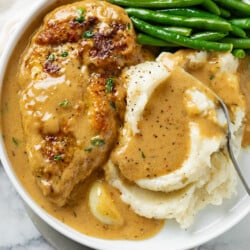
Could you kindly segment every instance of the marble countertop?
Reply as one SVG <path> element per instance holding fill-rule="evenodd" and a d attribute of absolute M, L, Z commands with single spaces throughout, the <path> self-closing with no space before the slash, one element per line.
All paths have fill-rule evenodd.
<path fill-rule="evenodd" d="M 0 165 L 0 220 L 1 218 L 0 227 L 0 250 L 52 250 L 56 248 L 52 246 L 46 241 L 33 224 L 27 213 L 19 196 L 10 182 L 3 169 L 2 165 Z M 22 16 L 28 13 L 35 1 L 29 0 L 0 0 L 0 60 L 1 58 L 1 53 L 8 39 L 13 33 L 18 22 Z M 200 250 L 248 250 L 250 245 L 250 239 L 249 235 L 250 229 L 250 213 L 246 218 L 228 232 L 217 238 L 198 248 Z"/>

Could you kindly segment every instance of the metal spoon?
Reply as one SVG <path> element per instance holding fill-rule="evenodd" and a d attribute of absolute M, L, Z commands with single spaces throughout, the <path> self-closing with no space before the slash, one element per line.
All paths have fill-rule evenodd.
<path fill-rule="evenodd" d="M 226 134 L 227 140 L 227 147 L 231 161 L 232 162 L 237 173 L 245 189 L 249 196 L 250 196 L 250 188 L 247 183 L 242 173 L 233 151 L 232 134 L 231 126 L 231 122 L 228 110 L 224 102 L 211 90 L 210 91 L 217 99 L 225 115 L 225 116 L 227 123 L 227 136 Z"/>
<path fill-rule="evenodd" d="M 242 173 L 237 160 L 234 154 L 233 149 L 232 135 L 231 124 L 231 120 L 229 114 L 229 112 L 225 104 L 219 96 L 211 89 L 206 85 L 201 82 L 199 83 L 209 91 L 218 101 L 222 109 L 226 119 L 227 125 L 227 135 L 226 133 L 227 141 L 227 147 L 229 155 L 229 156 L 240 179 L 248 195 L 250 196 L 250 188 L 247 183 Z"/>

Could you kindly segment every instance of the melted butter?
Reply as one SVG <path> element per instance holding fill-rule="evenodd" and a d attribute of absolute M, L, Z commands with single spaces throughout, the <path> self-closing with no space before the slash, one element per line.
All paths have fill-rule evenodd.
<path fill-rule="evenodd" d="M 145 178 L 150 178 L 165 175 L 181 167 L 188 156 L 190 152 L 190 135 L 189 126 L 190 122 L 194 122 L 198 124 L 203 137 L 221 137 L 225 130 L 217 124 L 213 119 L 207 119 L 207 116 L 196 116 L 196 109 L 193 116 L 188 114 L 185 101 L 186 91 L 194 87 L 201 91 L 213 101 L 215 101 L 198 81 L 183 70 L 178 67 L 171 73 L 170 79 L 168 79 L 155 90 L 148 102 L 144 111 L 143 116 L 138 125 L 140 133 L 130 138 L 127 142 L 126 147 L 121 149 L 118 147 L 112 157 L 112 161 L 119 166 L 122 173 L 128 180 L 133 181 Z M 214 113 L 210 116 L 214 119 Z"/>

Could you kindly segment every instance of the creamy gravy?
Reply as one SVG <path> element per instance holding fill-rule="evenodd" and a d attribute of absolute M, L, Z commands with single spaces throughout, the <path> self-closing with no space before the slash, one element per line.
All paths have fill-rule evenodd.
<path fill-rule="evenodd" d="M 88 196 L 89 188 L 96 179 L 102 179 L 102 174 L 96 172 L 84 183 L 76 188 L 77 191 L 71 195 L 75 197 L 74 202 L 69 201 L 69 205 L 60 208 L 48 201 L 44 196 L 38 187 L 29 165 L 26 148 L 19 105 L 20 91 L 20 87 L 18 81 L 18 76 L 20 57 L 28 43 L 28 38 L 31 34 L 41 22 L 40 18 L 36 23 L 31 25 L 30 29 L 26 32 L 16 48 L 10 61 L 8 67 L 4 80 L 1 104 L 1 125 L 2 135 L 6 144 L 6 148 L 9 159 L 18 178 L 24 187 L 30 195 L 39 206 L 58 219 L 82 233 L 100 238 L 117 239 L 132 239 L 136 240 L 148 238 L 156 234 L 164 226 L 164 221 L 148 219 L 137 215 L 125 204 L 121 202 L 118 191 L 104 182 L 105 186 L 116 205 L 117 208 L 121 213 L 125 222 L 122 226 L 111 225 L 103 224 L 92 215 L 88 205 Z M 54 99 L 51 108 L 53 113 L 53 107 L 58 106 L 58 102 L 63 101 L 60 97 L 58 100 Z M 55 128 L 53 124 L 47 123 L 46 129 L 50 130 Z M 149 56 L 149 53 L 145 52 L 145 57 Z M 70 95 L 69 91 L 67 94 Z"/>
<path fill-rule="evenodd" d="M 235 104 L 242 108 L 246 108 L 245 126 L 243 135 L 242 146 L 245 147 L 250 147 L 250 69 L 249 64 L 250 66 L 250 60 L 248 56 L 246 59 L 240 61 L 238 72 L 236 76 L 232 78 L 228 78 L 226 73 L 218 75 L 215 74 L 216 68 L 216 63 L 212 61 L 208 67 L 203 67 L 202 70 L 200 68 L 196 70 L 194 69 L 189 69 L 189 72 L 206 84 L 218 94 L 227 105 L 233 108 Z M 228 88 L 221 88 L 220 83 L 224 81 L 229 81 Z M 240 80 L 240 86 L 234 82 Z"/>
<path fill-rule="evenodd" d="M 192 62 L 185 69 L 194 76 L 201 81 L 209 86 L 213 91 L 217 93 L 221 98 L 230 108 L 234 108 L 235 105 L 237 105 L 241 108 L 246 109 L 245 125 L 242 144 L 243 147 L 250 147 L 250 59 L 248 55 L 244 60 L 240 60 L 237 74 L 233 77 L 230 78 L 226 72 L 218 74 L 218 58 L 212 52 L 207 58 L 209 62 L 205 64 L 201 63 L 201 66 L 192 67 Z M 181 50 L 176 53 L 172 55 L 179 63 L 181 65 L 185 67 L 186 59 L 184 60 L 190 53 L 190 50 Z M 224 88 L 220 83 L 225 81 L 229 82 L 227 83 L 228 87 Z M 239 80 L 240 85 L 236 84 Z"/>
<path fill-rule="evenodd" d="M 41 191 L 36 184 L 34 177 L 31 173 L 28 161 L 19 107 L 19 97 L 18 93 L 20 90 L 17 74 L 19 65 L 19 58 L 28 42 L 27 38 L 37 26 L 35 23 L 24 36 L 12 56 L 4 80 L 1 104 L 1 115 L 2 135 L 4 139 L 9 159 L 18 178 L 24 187 L 30 195 L 37 203 L 41 207 L 61 221 L 81 232 L 90 235 L 101 238 L 118 239 L 142 239 L 150 237 L 157 233 L 163 227 L 164 221 L 148 219 L 139 216 L 132 212 L 128 206 L 121 202 L 118 191 L 106 183 L 104 184 L 122 215 L 126 223 L 121 226 L 112 226 L 103 224 L 94 217 L 90 211 L 88 204 L 88 198 L 89 186 L 97 179 L 103 179 L 102 172 L 97 171 L 84 183 L 77 187 L 78 191 L 74 200 L 64 207 L 59 208 L 51 203 L 43 196 Z M 138 166 L 147 159 L 154 149 L 149 145 L 154 145 L 155 138 L 161 136 L 164 138 L 163 134 L 159 133 L 159 126 L 169 119 L 173 119 L 173 114 L 169 110 L 175 111 L 174 123 L 169 127 L 172 127 L 171 133 L 164 136 L 172 138 L 167 140 L 166 139 L 168 150 L 176 151 L 170 157 L 171 166 L 174 168 L 169 169 L 170 164 L 167 164 L 164 169 L 156 169 L 157 175 L 163 174 L 178 168 L 178 164 L 183 161 L 188 153 L 188 149 L 185 143 L 190 139 L 184 136 L 187 129 L 186 119 L 182 112 L 182 104 L 178 98 L 172 96 L 166 102 L 164 110 L 159 108 L 166 92 L 171 91 L 171 88 L 168 89 L 163 85 L 156 90 L 148 104 L 146 110 L 143 115 L 145 120 L 150 120 L 149 124 L 141 122 L 139 126 L 145 139 L 144 144 L 145 148 L 141 151 L 136 148 L 136 140 L 141 140 L 141 136 L 135 139 L 131 144 L 131 151 L 134 159 L 139 161 Z M 241 84 L 242 90 L 246 97 L 248 110 L 246 124 L 246 129 L 243 146 L 250 145 L 250 74 L 248 58 L 241 67 Z M 236 93 L 231 90 L 224 90 L 215 89 L 223 95 L 223 99 L 229 104 L 232 104 L 234 100 L 238 98 Z M 191 70 L 193 74 L 205 82 L 213 81 L 207 76 L 212 72 Z M 129 174 L 131 179 L 134 179 L 152 174 L 146 168 Z M 207 125 L 204 121 L 200 121 L 204 128 L 204 134 L 214 133 L 222 133 L 211 125 L 207 130 Z M 173 81 L 170 81 L 170 86 L 181 95 L 181 89 L 176 87 Z M 175 80 L 180 82 L 182 87 L 189 83 L 180 78 L 179 80 L 177 75 Z M 155 165 L 164 160 L 162 153 Z M 159 123 L 156 121 L 161 113 L 167 115 L 159 118 Z M 149 112 L 150 109 L 158 111 L 155 113 Z M 46 129 L 50 130 L 51 127 L 49 123 Z M 38 19 L 38 24 L 42 21 Z M 164 141 L 161 142 L 163 147 Z M 150 130 L 150 134 L 146 132 Z M 62 101 L 58 99 L 57 102 Z M 181 152 L 182 157 L 179 156 Z"/>
<path fill-rule="evenodd" d="M 195 110 L 192 111 L 193 117 L 187 113 L 186 104 L 186 90 L 194 88 L 201 91 L 214 100 L 207 92 L 205 88 L 201 86 L 197 80 L 178 67 L 171 74 L 170 78 L 160 85 L 154 92 L 146 106 L 142 117 L 138 125 L 140 133 L 132 137 L 127 143 L 124 151 L 118 148 L 112 156 L 113 163 L 118 165 L 122 173 L 128 180 L 133 181 L 144 178 L 153 178 L 159 176 L 165 175 L 181 167 L 188 156 L 190 152 L 190 133 L 189 123 L 193 122 L 199 125 L 200 130 L 203 137 L 213 137 L 220 136 L 224 133 L 223 129 L 216 124 L 208 120 L 206 116 L 203 117 L 197 116 Z"/>
<path fill-rule="evenodd" d="M 97 168 L 103 165 L 107 160 L 110 151 L 115 143 L 120 122 L 119 117 L 120 111 L 119 107 L 124 105 L 124 91 L 120 93 L 117 87 L 123 84 L 119 79 L 120 72 L 123 67 L 141 62 L 140 47 L 136 44 L 133 26 L 124 9 L 104 1 L 86 0 L 57 8 L 46 16 L 41 26 L 32 38 L 25 51 L 20 62 L 19 77 L 19 83 L 21 87 L 20 96 L 20 107 L 29 163 L 34 176 L 47 199 L 59 206 L 65 205 L 75 185 L 86 178 Z"/>

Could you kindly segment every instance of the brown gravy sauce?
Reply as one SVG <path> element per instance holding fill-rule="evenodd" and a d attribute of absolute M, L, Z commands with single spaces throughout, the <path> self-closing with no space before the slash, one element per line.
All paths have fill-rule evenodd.
<path fill-rule="evenodd" d="M 246 110 L 245 112 L 246 114 L 244 124 L 244 130 L 242 144 L 243 148 L 248 148 L 250 145 L 250 58 L 248 55 L 244 60 L 240 60 L 237 74 L 230 79 L 226 73 L 217 75 L 216 72 L 218 71 L 217 60 L 216 56 L 212 53 L 208 57 L 208 63 L 204 67 L 192 68 L 186 68 L 187 72 L 191 73 L 195 77 L 204 83 L 220 96 L 223 101 L 230 107 L 234 108 L 235 105 L 238 105 L 242 108 Z M 190 52 L 190 50 L 181 50 L 176 53 L 172 56 L 181 62 L 182 58 L 185 58 Z M 227 88 L 223 87 L 220 83 L 225 81 L 229 82 Z M 240 85 L 234 82 L 239 80 Z"/>
<path fill-rule="evenodd" d="M 185 99 L 186 95 L 186 91 L 194 87 L 204 93 L 209 97 L 213 99 L 205 89 L 201 86 L 197 80 L 188 74 L 178 66 L 171 74 L 170 78 L 165 81 L 155 90 L 146 106 L 141 119 L 138 124 L 140 133 L 132 137 L 127 143 L 125 151 L 118 148 L 112 156 L 112 161 L 119 166 L 122 173 L 128 180 L 133 181 L 144 178 L 150 178 L 165 175 L 181 167 L 189 154 L 190 148 L 189 123 L 193 122 L 199 125 L 202 137 L 220 136 L 224 133 L 223 129 L 213 122 L 208 120 L 206 116 L 200 118 L 194 114 L 190 116 L 187 112 Z"/>
<path fill-rule="evenodd" d="M 205 83 L 219 95 L 225 103 L 229 106 L 234 107 L 235 103 L 241 107 L 246 108 L 245 126 L 243 135 L 242 146 L 246 148 L 250 146 L 250 58 L 248 57 L 245 59 L 240 61 L 238 69 L 238 74 L 240 85 L 234 84 L 235 79 L 228 79 L 227 74 L 222 74 L 218 77 L 213 73 L 217 66 L 206 68 L 208 67 L 203 67 L 202 70 L 190 70 L 190 73 Z M 228 88 L 221 88 L 219 83 L 225 81 L 232 82 L 230 83 Z"/>
<path fill-rule="evenodd" d="M 125 222 L 122 226 L 111 225 L 103 224 L 92 215 L 88 203 L 89 188 L 94 181 L 101 178 L 98 171 L 88 178 L 86 182 L 77 187 L 80 195 L 66 206 L 59 208 L 47 200 L 42 194 L 35 181 L 34 177 L 31 173 L 27 157 L 27 155 L 19 105 L 19 94 L 20 89 L 17 72 L 18 73 L 20 56 L 23 52 L 29 41 L 28 39 L 32 33 L 42 21 L 42 15 L 37 21 L 30 26 L 23 36 L 15 50 L 10 60 L 4 80 L 1 103 L 1 127 L 2 135 L 4 139 L 8 156 L 16 175 L 25 189 L 36 203 L 47 212 L 59 220 L 80 232 L 94 237 L 110 239 L 126 239 L 139 240 L 151 237 L 161 230 L 165 221 L 149 219 L 139 216 L 132 211 L 129 207 L 121 201 L 119 192 L 111 186 L 104 182 L 105 187 L 111 196 L 117 208 L 122 215 Z M 62 4 L 74 1 L 63 1 Z"/>
<path fill-rule="evenodd" d="M 59 208 L 50 203 L 42 194 L 35 182 L 34 178 L 31 173 L 27 159 L 27 153 L 25 149 L 25 140 L 23 132 L 19 107 L 19 98 L 18 93 L 20 89 L 18 84 L 17 75 L 19 64 L 19 58 L 28 42 L 28 38 L 37 26 L 37 23 L 41 23 L 41 17 L 24 35 L 13 54 L 8 66 L 4 81 L 2 92 L 1 109 L 1 118 L 2 134 L 10 161 L 19 180 L 35 202 L 51 215 L 82 233 L 100 238 L 117 239 L 143 239 L 148 238 L 156 234 L 164 226 L 164 221 L 143 218 L 137 215 L 126 205 L 120 200 L 118 191 L 106 183 L 105 185 L 107 189 L 124 218 L 125 224 L 119 227 L 106 225 L 97 220 L 90 211 L 88 204 L 88 197 L 89 187 L 96 179 L 101 178 L 102 173 L 96 172 L 84 183 L 77 188 L 82 190 L 80 197 L 65 207 Z M 154 122 L 161 113 L 161 102 L 166 92 L 172 89 L 181 95 L 181 90 L 175 87 L 174 81 L 170 82 L 171 88 L 166 89 L 164 84 L 157 89 L 148 104 L 146 110 L 143 115 L 145 120 L 152 121 L 148 123 L 141 122 L 139 125 L 143 135 L 135 139 L 131 144 L 131 151 L 134 159 L 138 161 L 138 167 L 142 162 L 147 161 L 147 156 L 160 153 L 154 151 L 153 147 L 146 147 L 146 144 L 154 145 L 155 135 L 165 138 L 163 134 L 159 133 L 159 126 L 169 119 L 173 119 L 173 111 L 176 115 L 170 134 L 166 135 L 173 139 L 160 141 L 162 147 L 165 141 L 169 150 L 177 151 L 171 155 L 169 164 L 167 164 L 163 170 L 157 168 L 156 172 L 160 175 L 176 169 L 179 163 L 183 161 L 189 150 L 184 142 L 188 142 L 189 138 L 185 138 L 185 131 L 187 130 L 186 119 L 182 112 L 183 105 L 178 98 L 172 96 L 166 102 L 163 112 L 168 115 L 159 118 L 159 123 Z M 250 79 L 249 58 L 242 62 L 240 69 L 241 77 L 241 88 L 246 98 L 247 106 L 246 128 L 244 136 L 243 146 L 250 146 Z M 148 172 L 147 165 L 141 170 L 126 173 L 132 179 L 134 179 L 153 174 Z M 231 100 L 233 93 L 229 91 L 221 90 L 225 96 L 225 100 Z M 138 140 L 142 141 L 143 147 L 143 151 L 138 150 L 135 146 Z M 156 166 L 164 160 L 164 156 L 162 154 L 155 163 Z M 177 75 L 175 80 L 182 82 L 181 86 L 185 87 L 188 83 L 179 79 Z M 204 133 L 209 133 L 207 129 L 205 121 L 200 121 L 204 126 Z M 203 78 L 197 70 L 196 75 Z M 158 111 L 149 113 L 150 109 Z M 183 156 L 178 158 L 181 150 Z M 221 133 L 215 129 L 210 131 Z M 152 133 L 146 133 L 149 129 Z M 176 128 L 177 122 L 180 127 Z M 142 157 L 142 152 L 146 157 Z M 210 79 L 204 79 L 205 82 Z M 143 141 L 141 137 L 145 137 Z"/>

